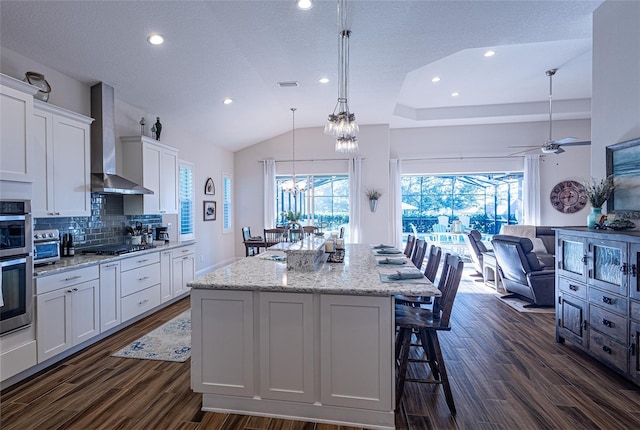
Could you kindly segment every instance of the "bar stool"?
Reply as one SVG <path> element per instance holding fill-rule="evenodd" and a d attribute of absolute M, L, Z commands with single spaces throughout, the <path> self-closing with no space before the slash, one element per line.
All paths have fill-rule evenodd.
<path fill-rule="evenodd" d="M 418 239 L 415 243 L 415 249 L 413 255 L 411 259 L 413 264 L 419 269 L 421 269 L 424 259 L 426 253 L 427 245 L 426 240 L 422 239 Z"/>
<path fill-rule="evenodd" d="M 437 333 L 444 330 L 451 331 L 450 320 L 451 312 L 462 274 L 464 264 L 459 256 L 446 254 L 445 259 L 438 286 L 442 296 L 434 298 L 434 305 L 432 310 L 416 307 L 396 305 L 395 310 L 395 322 L 398 329 L 396 344 L 399 349 L 396 353 L 398 364 L 396 388 L 396 407 L 400 409 L 405 382 L 433 383 L 442 385 L 447 403 L 452 415 L 456 414 L 454 401 Z M 426 360 L 431 370 L 431 375 L 430 379 L 407 378 L 407 369 L 409 362 L 414 361 L 409 359 L 409 354 L 411 346 L 411 336 L 414 331 L 416 332 L 426 356 Z"/>
<path fill-rule="evenodd" d="M 410 234 L 407 237 L 407 242 L 404 251 L 404 255 L 408 258 L 410 259 L 412 255 L 416 238 L 414 235 Z"/>
<path fill-rule="evenodd" d="M 425 277 L 434 283 L 442 256 L 442 250 L 439 246 L 431 245 L 429 249 L 429 253 L 424 273 Z M 419 306 L 425 304 L 432 304 L 431 297 L 411 296 L 398 295 L 395 296 L 396 304 L 399 304 L 411 306 Z"/>

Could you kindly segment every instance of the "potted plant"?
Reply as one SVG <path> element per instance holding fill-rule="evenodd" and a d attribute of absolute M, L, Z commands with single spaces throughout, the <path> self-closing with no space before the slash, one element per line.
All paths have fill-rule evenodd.
<path fill-rule="evenodd" d="M 369 203 L 371 212 L 375 212 L 377 207 L 378 200 L 382 195 L 381 191 L 377 189 L 373 188 L 369 188 L 365 193 L 368 199 L 369 199 Z"/>
<path fill-rule="evenodd" d="M 592 180 L 584 184 L 587 197 L 592 207 L 591 212 L 587 218 L 587 227 L 590 229 L 594 229 L 597 223 L 599 224 L 600 216 L 601 218 L 602 207 L 607 200 L 612 195 L 615 188 L 615 184 L 612 176 L 610 175 L 603 179 L 597 180 L 592 178 Z"/>

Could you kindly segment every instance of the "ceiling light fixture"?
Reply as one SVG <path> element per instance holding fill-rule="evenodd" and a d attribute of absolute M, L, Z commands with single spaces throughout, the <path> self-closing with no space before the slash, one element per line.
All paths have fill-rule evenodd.
<path fill-rule="evenodd" d="M 328 78 L 324 77 L 319 79 L 319 83 L 325 84 L 330 82 L 330 80 Z"/>
<path fill-rule="evenodd" d="M 289 109 L 292 111 L 292 174 L 292 179 L 287 181 L 283 182 L 281 186 L 283 191 L 290 194 L 295 198 L 297 194 L 305 191 L 307 186 L 306 181 L 303 180 L 299 182 L 296 181 L 295 164 L 295 111 L 298 109 L 293 107 Z"/>
<path fill-rule="evenodd" d="M 150 44 L 155 45 L 160 45 L 164 42 L 164 38 L 161 35 L 157 34 L 150 34 L 147 39 Z"/>
<path fill-rule="evenodd" d="M 495 55 L 496 54 L 495 51 L 491 50 L 488 51 L 484 53 L 484 57 L 491 57 Z"/>
<path fill-rule="evenodd" d="M 450 95 L 453 97 L 455 97 L 459 96 L 459 92 L 454 92 Z"/>
<path fill-rule="evenodd" d="M 435 83 L 439 82 L 441 79 L 440 77 L 436 76 L 432 78 L 432 82 Z"/>
<path fill-rule="evenodd" d="M 233 99 L 227 97 L 223 99 L 223 103 L 226 105 L 230 105 L 229 104 L 233 103 Z"/>
<path fill-rule="evenodd" d="M 340 41 L 339 45 L 338 84 L 338 96 L 337 103 L 332 114 L 329 115 L 327 123 L 324 130 L 325 134 L 336 136 L 335 151 L 345 153 L 358 151 L 358 144 L 356 135 L 360 129 L 355 119 L 355 114 L 349 111 L 348 100 L 349 60 L 349 39 L 352 32 L 348 29 L 346 5 L 346 0 L 338 0 L 337 4 L 338 8 L 338 15 L 339 33 Z"/>
<path fill-rule="evenodd" d="M 311 0 L 297 0 L 297 2 L 296 3 L 298 8 L 302 10 L 308 10 L 312 8 L 313 6 L 313 4 Z"/>

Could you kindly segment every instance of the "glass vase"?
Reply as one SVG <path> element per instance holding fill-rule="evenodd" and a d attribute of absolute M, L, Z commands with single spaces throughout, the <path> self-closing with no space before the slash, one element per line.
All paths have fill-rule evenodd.
<path fill-rule="evenodd" d="M 602 212 L 602 208 L 598 208 L 592 207 L 590 212 L 587 217 L 587 228 L 590 229 L 595 229 L 596 223 L 597 223 L 598 219 Z"/>

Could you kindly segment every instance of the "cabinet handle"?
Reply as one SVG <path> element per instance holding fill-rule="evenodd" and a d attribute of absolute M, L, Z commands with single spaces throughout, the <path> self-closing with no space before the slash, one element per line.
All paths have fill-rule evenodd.
<path fill-rule="evenodd" d="M 573 291 L 577 291 L 578 289 L 579 288 L 575 285 L 571 284 L 569 285 L 569 289 Z"/>
<path fill-rule="evenodd" d="M 143 263 L 147 261 L 148 261 L 148 259 L 144 259 L 142 260 L 138 260 L 137 263 Z"/>
<path fill-rule="evenodd" d="M 147 299 L 144 300 L 137 303 L 140 305 L 143 305 L 148 302 L 150 301 Z"/>
<path fill-rule="evenodd" d="M 634 341 L 629 345 L 629 352 L 631 356 L 635 356 L 636 348 Z M 633 340 L 633 337 L 632 338 Z"/>
<path fill-rule="evenodd" d="M 581 260 L 582 262 L 586 264 L 587 262 L 588 257 L 587 254 L 584 254 Z"/>
<path fill-rule="evenodd" d="M 144 276 L 146 277 L 138 278 L 138 281 L 142 281 L 150 278 L 148 277 L 150 276 Z"/>
<path fill-rule="evenodd" d="M 612 327 L 612 322 L 608 320 L 603 318 L 602 320 L 602 324 L 610 328 Z"/>
<path fill-rule="evenodd" d="M 583 331 L 584 330 L 586 330 L 588 326 L 588 324 L 586 320 L 584 320 L 582 324 Z"/>
<path fill-rule="evenodd" d="M 119 264 L 115 263 L 113 264 L 109 264 L 104 266 L 105 268 L 114 267 L 115 267 Z"/>
<path fill-rule="evenodd" d="M 65 291 L 68 293 L 70 293 L 74 292 L 70 289 Z"/>
<path fill-rule="evenodd" d="M 612 352 L 611 348 L 607 346 L 603 346 L 602 349 L 605 353 L 609 354 L 613 353 Z"/>
<path fill-rule="evenodd" d="M 634 277 L 638 276 L 637 275 L 637 268 L 636 264 L 632 264 L 631 267 L 631 275 Z"/>
<path fill-rule="evenodd" d="M 191 257 L 188 256 L 186 256 L 182 258 L 184 259 L 182 260 L 187 260 Z"/>
<path fill-rule="evenodd" d="M 623 263 L 621 267 L 620 266 L 620 271 L 624 274 L 626 275 L 628 272 L 628 267 L 627 263 Z"/>
<path fill-rule="evenodd" d="M 77 276 L 68 277 L 70 278 L 66 278 L 62 281 L 67 282 L 65 281 L 70 281 L 81 278 L 83 276 L 79 275 L 75 275 Z"/>
<path fill-rule="evenodd" d="M 602 301 L 603 303 L 611 305 L 613 302 L 613 300 L 609 297 L 606 296 L 602 296 Z"/>

